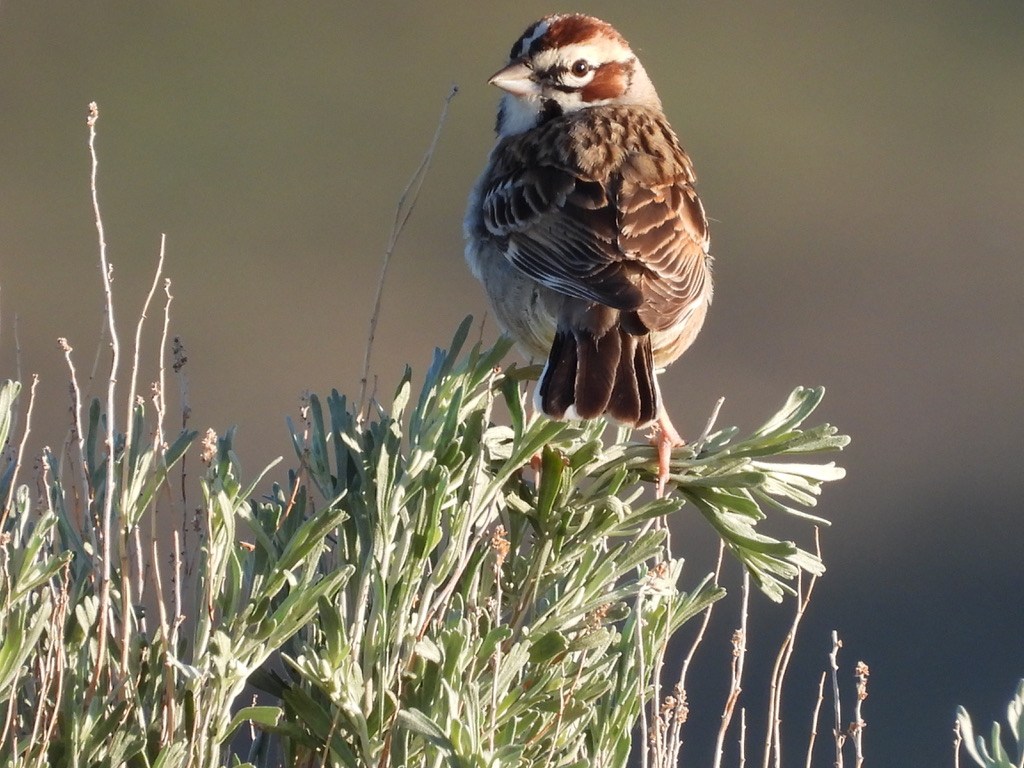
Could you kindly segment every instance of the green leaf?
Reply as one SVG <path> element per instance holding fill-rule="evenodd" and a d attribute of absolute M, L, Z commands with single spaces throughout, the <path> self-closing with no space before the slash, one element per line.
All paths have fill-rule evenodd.
<path fill-rule="evenodd" d="M 536 516 L 545 529 L 549 529 L 555 504 L 561 494 L 562 479 L 566 469 L 563 455 L 549 445 L 543 445 L 541 456 L 540 485 L 538 491 L 536 505 Z"/>
<path fill-rule="evenodd" d="M 237 711 L 227 729 L 226 734 L 233 734 L 235 730 L 244 724 L 250 722 L 259 726 L 270 727 L 276 726 L 284 715 L 282 708 L 272 706 L 248 706 Z"/>
<path fill-rule="evenodd" d="M 530 661 L 535 664 L 542 665 L 550 662 L 567 650 L 568 646 L 566 639 L 562 633 L 550 630 L 530 645 L 529 650 Z"/>
<path fill-rule="evenodd" d="M 397 717 L 398 724 L 411 732 L 418 734 L 434 745 L 450 755 L 455 754 L 455 748 L 452 742 L 429 716 L 415 708 L 399 710 Z"/>

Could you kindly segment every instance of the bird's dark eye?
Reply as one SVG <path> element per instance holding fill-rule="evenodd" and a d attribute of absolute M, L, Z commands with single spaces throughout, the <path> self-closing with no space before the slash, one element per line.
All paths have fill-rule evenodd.
<path fill-rule="evenodd" d="M 582 77 L 590 71 L 590 64 L 584 59 L 577 59 L 571 66 L 571 73 L 577 77 Z"/>

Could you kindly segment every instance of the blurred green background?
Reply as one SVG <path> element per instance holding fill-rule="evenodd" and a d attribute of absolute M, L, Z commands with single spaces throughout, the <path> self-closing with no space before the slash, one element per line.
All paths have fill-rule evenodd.
<path fill-rule="evenodd" d="M 785 709 L 791 755 L 801 752 L 831 628 L 843 635 L 848 695 L 856 659 L 872 666 L 866 751 L 875 765 L 950 765 L 954 705 L 965 704 L 982 720 L 999 717 L 1024 664 L 1022 587 L 1024 374 L 1024 3 L 942 0 L 933 2 L 592 3 L 580 8 L 614 23 L 638 50 L 697 169 L 717 259 L 715 303 L 699 343 L 662 379 L 669 407 L 683 434 L 698 434 L 717 396 L 727 398 L 720 422 L 754 428 L 798 383 L 829 387 L 822 416 L 855 437 L 843 460 L 850 477 L 826 494 L 821 511 L 836 522 L 822 540 L 829 570 L 803 627 Z M 283 416 L 296 413 L 302 391 L 358 393 L 366 332 L 381 256 L 399 195 L 428 144 L 450 84 L 460 85 L 422 195 L 392 263 L 373 365 L 385 402 L 406 361 L 420 372 L 465 314 L 483 315 L 486 303 L 462 261 L 461 220 L 465 197 L 490 148 L 497 92 L 484 84 L 527 23 L 557 7 L 531 1 L 518 3 L 266 3 L 4 2 L 0 12 L 0 377 L 16 375 L 15 314 L 24 372 L 42 375 L 32 433 L 35 446 L 60 444 L 66 431 L 67 375 L 55 338 L 68 336 L 81 374 L 90 369 L 101 318 L 101 287 L 88 183 L 86 104 L 99 101 L 100 190 L 123 344 L 128 342 L 166 232 L 174 332 L 185 342 L 194 428 L 239 426 L 239 449 L 250 473 L 290 450 Z M 706 754 L 725 693 L 732 615 L 727 614 L 691 692 L 690 765 Z M 751 618 L 748 718 L 756 734 L 768 669 L 789 614 L 758 597 Z M 695 582 L 713 563 L 713 544 L 701 521 L 684 514 L 677 542 L 694 552 L 688 576 Z M 144 381 L 155 378 L 155 360 L 145 359 Z"/>

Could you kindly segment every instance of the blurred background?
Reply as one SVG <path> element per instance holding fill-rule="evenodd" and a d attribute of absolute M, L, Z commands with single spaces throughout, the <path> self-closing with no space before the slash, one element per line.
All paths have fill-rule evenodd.
<path fill-rule="evenodd" d="M 1019 0 L 625 3 L 601 0 L 576 8 L 612 21 L 639 52 L 698 171 L 700 194 L 711 219 L 717 281 L 715 302 L 700 340 L 662 379 L 669 407 L 684 436 L 698 434 L 718 396 L 727 398 L 719 422 L 754 429 L 800 383 L 829 388 L 817 419 L 835 423 L 855 440 L 841 459 L 849 478 L 827 490 L 818 510 L 835 523 L 822 537 L 827 572 L 803 625 L 784 704 L 790 757 L 802 751 L 832 628 L 841 632 L 846 713 L 852 712 L 853 664 L 862 658 L 873 670 L 865 713 L 870 764 L 951 766 L 954 708 L 961 703 L 984 722 L 998 718 L 1024 668 L 1021 435 L 1024 425 L 1024 7 Z M 373 362 L 385 404 L 406 362 L 421 374 L 435 345 L 446 345 L 463 315 L 483 316 L 486 302 L 462 261 L 461 221 L 465 197 L 490 148 L 497 92 L 485 84 L 527 24 L 556 7 L 532 0 L 508 4 L 382 1 L 375 3 L 3 3 L 0 15 L 0 377 L 17 376 L 16 327 L 22 377 L 41 375 L 32 435 L 33 448 L 62 442 L 67 428 L 67 371 L 55 339 L 68 336 L 81 376 L 91 368 L 102 317 L 102 294 L 89 187 L 86 105 L 99 102 L 100 197 L 123 345 L 128 345 L 157 261 L 161 232 L 167 235 L 166 275 L 173 280 L 172 331 L 185 342 L 193 428 L 238 426 L 237 446 L 250 476 L 277 455 L 294 464 L 283 418 L 296 414 L 303 391 L 358 393 L 370 309 L 396 201 L 430 142 L 445 95 L 459 84 L 424 190 L 391 264 Z M 725 693 L 735 604 L 724 606 L 692 687 L 687 764 L 704 765 Z M 746 690 L 749 732 L 760 734 L 768 670 L 791 613 L 757 595 L 753 601 Z M 691 585 L 712 567 L 715 545 L 702 522 L 684 509 L 675 541 L 688 554 Z M 156 360 L 145 358 L 143 382 L 156 378 Z"/>

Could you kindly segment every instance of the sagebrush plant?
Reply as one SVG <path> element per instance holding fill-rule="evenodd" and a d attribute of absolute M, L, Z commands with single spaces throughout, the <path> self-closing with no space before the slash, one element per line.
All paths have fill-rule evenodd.
<path fill-rule="evenodd" d="M 324 402 L 310 396 L 306 422 L 293 433 L 301 467 L 264 496 L 240 478 L 231 432 L 207 446 L 201 545 L 194 573 L 195 603 L 181 613 L 147 621 L 136 602 L 147 587 L 166 590 L 175 577 L 138 537 L 148 515 L 161 514 L 170 469 L 196 435 L 187 431 L 169 445 L 154 443 L 140 405 L 132 445 L 119 438 L 115 453 L 113 590 L 104 662 L 99 659 L 97 528 L 91 524 L 103 502 L 106 461 L 98 402 L 91 407 L 83 456 L 88 488 L 69 493 L 54 455 L 45 456 L 46 497 L 34 503 L 26 485 L 16 490 L 4 529 L 0 693 L 7 714 L 0 756 L 15 765 L 218 765 L 228 759 L 228 743 L 241 723 L 257 724 L 250 761 L 260 765 L 430 765 L 434 763 L 524 765 L 624 765 L 641 709 L 650 699 L 667 641 L 679 626 L 722 594 L 706 577 L 681 590 L 682 561 L 669 550 L 666 518 L 692 508 L 708 518 L 767 593 L 777 598 L 798 569 L 821 570 L 817 557 L 754 530 L 767 500 L 779 509 L 813 501 L 822 481 L 842 474 L 830 464 L 773 464 L 769 460 L 842 446 L 833 428 L 799 429 L 821 397 L 821 390 L 799 389 L 767 425 L 741 441 L 725 429 L 675 454 L 670 498 L 649 499 L 654 448 L 621 430 L 609 440 L 605 422 L 557 422 L 525 415 L 518 371 L 498 369 L 509 344 L 459 353 L 470 326 L 466 321 L 449 350 L 437 353 L 414 406 L 408 371 L 389 410 L 379 407 L 364 421 L 336 391 Z M 272 696 L 271 703 L 240 707 L 247 680 Z M 490 415 L 497 400 L 507 409 L 509 425 L 495 423 Z M 19 385 L 7 383 L 0 403 L 10 409 Z M 133 571 L 140 560 L 148 560 L 146 583 Z M 127 612 L 121 596 L 133 592 Z"/>
<path fill-rule="evenodd" d="M 192 429 L 165 436 L 164 363 L 148 404 L 137 394 L 139 331 L 133 362 L 112 365 L 105 398 L 84 404 L 71 366 L 75 403 L 71 436 L 58 451 L 43 451 L 32 487 L 18 480 L 28 469 L 11 431 L 22 390 L 18 381 L 0 386 L 0 441 L 6 447 L 0 468 L 0 763 L 16 766 L 435 766 L 624 766 L 637 736 L 646 742 L 645 757 L 660 765 L 675 764 L 685 712 L 685 689 L 660 694 L 665 649 L 677 629 L 724 594 L 709 576 L 684 574 L 682 554 L 672 548 L 668 522 L 677 515 L 700 514 L 763 592 L 780 601 L 800 573 L 821 573 L 818 556 L 761 530 L 768 513 L 806 518 L 824 482 L 842 477 L 842 469 L 806 457 L 843 448 L 848 440 L 829 425 L 804 428 L 823 390 L 799 387 L 765 425 L 742 439 L 735 428 L 710 432 L 674 454 L 668 498 L 651 498 L 655 451 L 645 440 L 603 422 L 558 422 L 526 414 L 523 385 L 532 372 L 507 364 L 509 342 L 465 348 L 472 321 L 465 320 L 448 349 L 437 350 L 416 399 L 408 369 L 388 405 L 375 403 L 367 416 L 336 391 L 324 400 L 311 395 L 293 435 L 299 465 L 277 482 L 242 476 L 232 431 L 200 440 Z M 197 550 L 183 553 L 181 538 L 160 542 L 156 522 L 196 510 Z M 178 464 L 202 461 L 201 504 L 187 497 Z M 119 348 L 109 287 L 105 282 L 111 346 Z"/>

